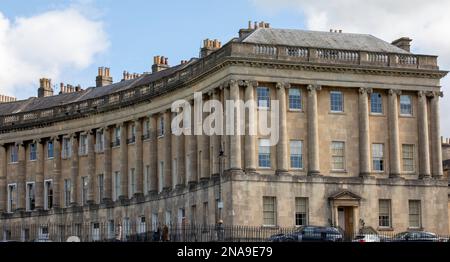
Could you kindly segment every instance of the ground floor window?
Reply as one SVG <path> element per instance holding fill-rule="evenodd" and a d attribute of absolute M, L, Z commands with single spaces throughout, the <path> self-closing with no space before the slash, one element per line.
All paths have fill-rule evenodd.
<path fill-rule="evenodd" d="M 419 200 L 409 200 L 409 227 L 412 228 L 420 228 L 421 226 L 421 201 Z"/>
<path fill-rule="evenodd" d="M 391 201 L 387 199 L 380 199 L 379 202 L 379 227 L 391 227 Z"/>
<path fill-rule="evenodd" d="M 268 226 L 275 226 L 277 222 L 276 219 L 277 215 L 276 202 L 276 197 L 268 196 L 264 196 L 263 199 L 263 225 Z"/>
<path fill-rule="evenodd" d="M 295 197 L 295 225 L 298 226 L 303 226 L 308 225 L 308 198 L 301 197 L 297 197 L 296 199 Z"/>

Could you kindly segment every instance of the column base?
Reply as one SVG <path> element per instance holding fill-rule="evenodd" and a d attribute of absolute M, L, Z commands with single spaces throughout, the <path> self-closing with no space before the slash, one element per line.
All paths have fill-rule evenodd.
<path fill-rule="evenodd" d="M 284 175 L 288 174 L 288 170 L 284 169 L 277 169 L 275 172 L 276 175 Z"/>
<path fill-rule="evenodd" d="M 189 181 L 188 184 L 188 188 L 189 190 L 193 190 L 196 186 L 197 185 L 197 181 Z"/>
<path fill-rule="evenodd" d="M 366 178 L 370 177 L 373 175 L 369 172 L 361 172 L 360 174 L 359 172 L 359 177 Z"/>
<path fill-rule="evenodd" d="M 433 179 L 440 180 L 441 180 L 445 177 L 442 175 L 435 175 L 431 177 L 435 178 Z"/>
<path fill-rule="evenodd" d="M 316 170 L 309 170 L 307 174 L 309 176 L 319 176 L 321 175 L 320 171 Z"/>
<path fill-rule="evenodd" d="M 429 174 L 419 174 L 419 179 L 431 179 L 431 175 Z"/>
<path fill-rule="evenodd" d="M 175 190 L 179 191 L 180 190 L 184 189 L 186 187 L 185 184 L 178 184 L 175 186 Z"/>
<path fill-rule="evenodd" d="M 143 193 L 137 192 L 139 193 L 135 193 L 133 196 L 133 200 L 138 203 L 143 202 L 145 201 L 145 197 Z"/>
<path fill-rule="evenodd" d="M 389 178 L 400 178 L 400 174 L 398 173 L 390 173 L 389 176 Z"/>
<path fill-rule="evenodd" d="M 251 173 L 249 174 L 256 173 L 256 168 L 252 167 L 245 168 L 245 173 Z"/>

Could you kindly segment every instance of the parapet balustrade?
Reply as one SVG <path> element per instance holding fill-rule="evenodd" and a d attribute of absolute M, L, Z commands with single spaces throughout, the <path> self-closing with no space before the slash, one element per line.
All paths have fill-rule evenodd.
<path fill-rule="evenodd" d="M 0 131 L 22 126 L 58 121 L 70 116 L 76 117 L 78 115 L 121 106 L 122 102 L 129 104 L 132 100 L 137 102 L 153 98 L 177 88 L 187 81 L 193 80 L 226 60 L 251 58 L 264 59 L 288 62 L 296 62 L 316 64 L 348 65 L 370 67 L 384 67 L 388 69 L 404 68 L 413 69 L 438 70 L 437 57 L 424 55 L 387 53 L 316 48 L 296 46 L 266 45 L 231 41 L 220 49 L 203 58 L 198 59 L 180 70 L 149 83 L 103 96 L 64 105 L 60 105 L 40 110 L 19 113 L 0 116 Z"/>

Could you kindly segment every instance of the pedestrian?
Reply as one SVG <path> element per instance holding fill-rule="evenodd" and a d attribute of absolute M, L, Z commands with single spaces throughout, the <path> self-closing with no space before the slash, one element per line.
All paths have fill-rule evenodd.
<path fill-rule="evenodd" d="M 122 227 L 121 223 L 118 223 L 116 233 L 116 242 L 121 242 L 122 240 Z"/>

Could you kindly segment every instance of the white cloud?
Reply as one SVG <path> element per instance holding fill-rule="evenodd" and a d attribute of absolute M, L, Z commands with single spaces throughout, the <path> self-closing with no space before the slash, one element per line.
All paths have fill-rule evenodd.
<path fill-rule="evenodd" d="M 11 21 L 0 12 L 0 93 L 9 95 L 24 94 L 35 97 L 39 78 L 44 77 L 56 79 L 66 70 L 80 70 L 90 65 L 97 54 L 104 52 L 109 47 L 109 42 L 101 22 L 89 19 L 76 8 L 70 7 L 66 9 L 50 11 L 29 17 L 19 17 Z"/>
<path fill-rule="evenodd" d="M 438 55 L 440 68 L 446 70 L 450 69 L 450 35 L 449 31 L 450 19 L 448 12 L 450 8 L 450 1 L 442 0 L 430 0 L 426 1 L 418 0 L 393 1 L 389 0 L 341 0 L 337 1 L 317 0 L 251 0 L 255 6 L 272 13 L 276 10 L 296 10 L 305 17 L 307 29 L 327 31 L 331 29 L 341 29 L 345 32 L 363 33 L 371 34 L 387 41 L 391 41 L 403 36 L 412 37 L 412 51 L 418 53 Z M 441 134 L 450 138 L 450 114 L 444 114 L 450 110 L 450 90 L 446 91 L 450 86 L 450 77 L 445 77 L 441 83 L 443 87 L 444 97 L 441 101 Z"/>

